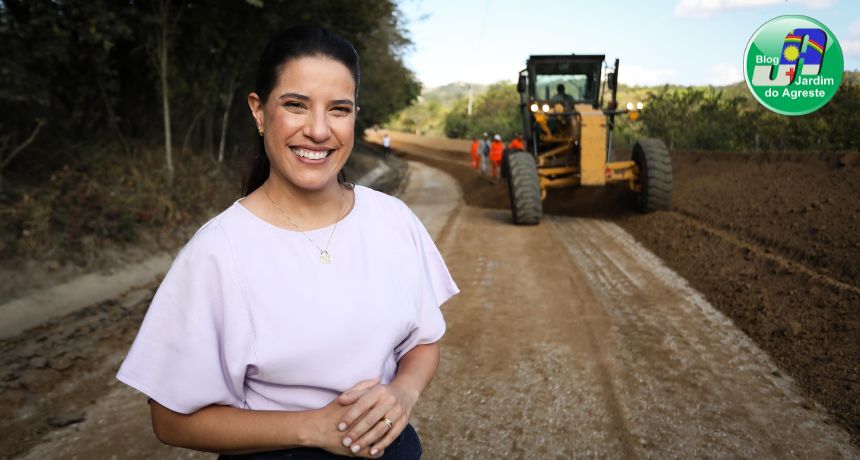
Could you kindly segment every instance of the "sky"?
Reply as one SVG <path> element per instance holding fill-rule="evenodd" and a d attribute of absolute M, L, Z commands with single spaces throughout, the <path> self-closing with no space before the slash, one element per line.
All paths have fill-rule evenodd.
<path fill-rule="evenodd" d="M 846 70 L 860 70 L 860 0 L 588 0 L 397 0 L 413 46 L 405 55 L 405 62 L 427 89 L 454 82 L 492 83 L 504 80 L 514 81 L 530 54 L 605 54 L 608 63 L 620 58 L 619 81 L 629 85 L 655 85 L 667 83 L 686 85 L 724 85 L 742 81 L 743 55 L 749 39 L 758 28 L 770 19 L 787 14 L 799 14 L 809 16 L 825 24 L 836 37 L 842 47 Z"/>

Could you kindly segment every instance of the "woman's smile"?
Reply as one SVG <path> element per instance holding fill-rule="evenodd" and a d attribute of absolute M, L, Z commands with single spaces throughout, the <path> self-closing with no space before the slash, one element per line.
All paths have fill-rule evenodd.
<path fill-rule="evenodd" d="M 322 164 L 336 149 L 331 149 L 299 146 L 291 146 L 290 149 L 303 163 L 310 164 Z"/>

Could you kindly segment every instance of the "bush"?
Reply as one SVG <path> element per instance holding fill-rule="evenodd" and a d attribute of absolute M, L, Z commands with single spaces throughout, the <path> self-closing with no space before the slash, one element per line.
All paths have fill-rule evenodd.
<path fill-rule="evenodd" d="M 201 223 L 212 214 L 226 207 L 240 195 L 241 179 L 235 168 L 215 170 L 212 161 L 205 155 L 185 155 L 179 158 L 174 185 L 168 188 L 163 170 L 163 152 L 147 151 L 135 158 L 103 152 L 89 153 L 84 160 L 78 159 L 54 172 L 47 181 L 17 188 L 0 203 L 0 257 L 7 259 L 22 257 L 37 259 L 53 258 L 64 262 L 85 263 L 95 250 L 111 245 L 122 245 L 138 241 L 142 233 L 149 233 L 156 238 L 172 234 L 179 227 Z"/>

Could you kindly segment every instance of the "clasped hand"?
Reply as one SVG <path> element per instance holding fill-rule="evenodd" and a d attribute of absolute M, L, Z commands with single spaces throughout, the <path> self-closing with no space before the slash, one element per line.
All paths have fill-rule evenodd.
<path fill-rule="evenodd" d="M 326 407 L 321 410 L 322 420 L 325 425 L 322 429 L 323 441 L 319 447 L 337 454 L 377 458 L 382 456 L 385 448 L 391 444 L 400 434 L 408 423 L 410 415 L 417 401 L 418 396 L 395 384 L 382 385 L 378 378 L 360 382 L 343 393 Z M 333 435 L 336 435 L 340 443 L 335 445 Z"/>

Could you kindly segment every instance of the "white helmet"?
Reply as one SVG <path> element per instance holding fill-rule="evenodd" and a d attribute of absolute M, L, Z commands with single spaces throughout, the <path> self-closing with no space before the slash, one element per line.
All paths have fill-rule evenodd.
<path fill-rule="evenodd" d="M 496 140 L 501 141 L 502 139 L 500 135 L 499 134 L 495 134 L 497 135 L 494 135 L 494 140 Z"/>

